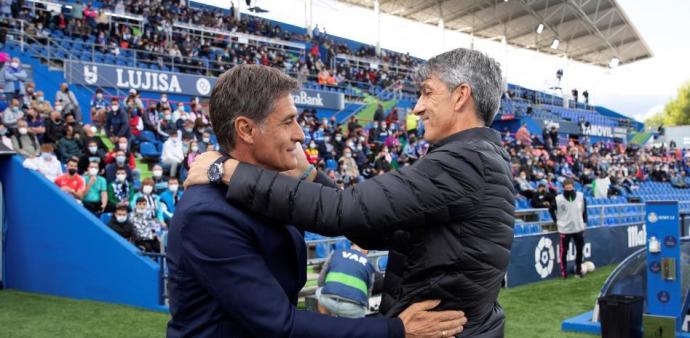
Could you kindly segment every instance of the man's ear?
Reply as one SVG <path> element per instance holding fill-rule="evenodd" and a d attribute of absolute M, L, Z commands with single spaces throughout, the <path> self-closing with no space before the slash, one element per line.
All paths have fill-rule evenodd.
<path fill-rule="evenodd" d="M 451 97 L 453 101 L 453 107 L 455 112 L 460 112 L 469 102 L 471 98 L 472 90 L 468 83 L 463 83 L 459 85 L 459 86 L 455 88 L 451 94 Z"/>
<path fill-rule="evenodd" d="M 235 119 L 233 128 L 235 128 L 236 136 L 245 143 L 250 144 L 254 144 L 254 138 L 258 131 L 258 127 L 253 120 L 243 116 L 240 116 Z"/>

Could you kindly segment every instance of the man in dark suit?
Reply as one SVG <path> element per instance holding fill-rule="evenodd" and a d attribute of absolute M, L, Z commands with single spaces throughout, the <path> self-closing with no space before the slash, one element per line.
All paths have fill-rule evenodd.
<path fill-rule="evenodd" d="M 215 184 L 190 187 L 177 205 L 169 234 L 167 252 L 169 268 L 170 306 L 172 318 L 168 324 L 167 337 L 449 337 L 461 332 L 466 320 L 460 311 L 428 311 L 438 305 L 439 301 L 428 301 L 412 304 L 397 317 L 349 319 L 296 310 L 298 295 L 306 280 L 306 249 L 302 233 L 293 226 L 285 226 L 234 206 L 225 200 L 225 187 L 218 184 L 223 175 L 222 164 L 229 156 L 222 156 L 208 172 L 208 179 Z M 210 103 L 210 117 L 221 148 L 233 158 L 271 170 L 285 171 L 297 168 L 298 143 L 304 140 L 304 133 L 297 123 L 297 111 L 290 93 L 299 87 L 297 82 L 276 69 L 257 65 L 243 65 L 234 68 L 221 76 L 213 90 Z M 301 177 L 313 179 L 317 172 L 311 166 Z M 316 181 L 328 183 L 328 177 L 317 177 Z"/>

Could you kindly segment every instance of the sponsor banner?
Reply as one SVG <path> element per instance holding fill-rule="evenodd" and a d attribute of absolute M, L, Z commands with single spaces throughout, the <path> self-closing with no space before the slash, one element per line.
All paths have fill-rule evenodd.
<path fill-rule="evenodd" d="M 170 72 L 113 65 L 97 64 L 82 62 L 66 61 L 66 68 L 65 77 L 68 82 L 88 86 L 94 86 L 106 88 L 118 88 L 124 90 L 135 89 L 139 91 L 155 92 L 204 97 L 210 96 L 212 90 L 218 78 L 187 74 Z M 302 89 L 292 94 L 296 105 L 300 107 L 319 108 L 323 109 L 340 110 L 344 109 L 344 94 L 340 93 L 325 92 Z"/>
<path fill-rule="evenodd" d="M 513 287 L 552 278 L 560 278 L 560 233 L 549 233 L 536 235 L 519 236 L 514 239 L 511 253 L 511 257 L 506 277 L 506 287 Z M 617 263 L 621 261 L 646 244 L 646 229 L 644 225 L 639 225 L 630 225 L 587 228 L 584 235 L 585 243 L 583 250 L 583 261 L 592 261 L 597 267 Z M 575 262 L 575 248 L 574 241 L 570 241 L 567 257 L 569 276 L 573 276 L 572 270 Z"/>
<path fill-rule="evenodd" d="M 626 128 L 618 127 L 614 127 L 613 130 L 613 137 L 618 138 L 624 139 L 624 141 L 627 137 L 627 134 L 628 132 Z"/>
<path fill-rule="evenodd" d="M 609 126 L 604 126 L 591 124 L 588 126 L 583 125 L 582 130 L 582 134 L 590 136 L 613 138 L 614 136 L 613 127 Z"/>

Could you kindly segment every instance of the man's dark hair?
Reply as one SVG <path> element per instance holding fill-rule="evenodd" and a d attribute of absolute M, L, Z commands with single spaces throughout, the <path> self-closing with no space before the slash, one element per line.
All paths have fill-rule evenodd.
<path fill-rule="evenodd" d="M 122 211 L 129 212 L 129 208 L 127 204 L 118 204 L 116 208 L 116 211 Z"/>
<path fill-rule="evenodd" d="M 567 185 L 572 185 L 574 188 L 574 180 L 572 178 L 568 178 L 563 181 L 563 186 L 565 187 Z"/>
<path fill-rule="evenodd" d="M 74 157 L 70 157 L 67 161 L 66 163 L 68 164 L 71 163 L 77 163 L 78 165 L 79 159 L 80 158 Z"/>
<path fill-rule="evenodd" d="M 143 197 L 138 197 L 136 200 L 135 204 L 146 203 L 146 199 Z"/>
<path fill-rule="evenodd" d="M 227 152 L 233 149 L 236 141 L 235 137 L 234 122 L 237 117 L 242 116 L 249 118 L 258 123 L 262 123 L 274 108 L 274 104 L 277 99 L 299 88 L 299 82 L 277 69 L 261 65 L 239 65 L 221 75 L 212 91 L 209 108 L 210 119 L 220 147 Z"/>

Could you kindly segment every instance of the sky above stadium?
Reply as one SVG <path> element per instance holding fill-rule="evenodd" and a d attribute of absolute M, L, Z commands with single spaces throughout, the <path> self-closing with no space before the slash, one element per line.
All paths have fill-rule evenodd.
<path fill-rule="evenodd" d="M 674 97 L 679 86 L 690 80 L 690 39 L 687 35 L 690 30 L 690 1 L 682 0 L 617 0 L 652 50 L 654 57 L 610 70 L 584 64 L 553 56 L 503 45 L 499 42 L 474 39 L 474 48 L 487 53 L 500 61 L 508 82 L 539 90 L 545 90 L 554 84 L 556 70 L 563 67 L 564 73 L 562 87 L 568 91 L 573 88 L 589 91 L 591 103 L 604 106 L 631 117 L 641 120 L 662 109 L 665 103 Z M 441 52 L 459 47 L 469 48 L 472 42 L 469 35 L 452 31 L 443 32 L 437 27 L 383 14 L 381 21 L 381 47 L 388 49 L 404 52 L 426 59 Z M 329 0 L 313 0 L 313 21 L 320 27 L 325 27 L 328 33 L 367 43 L 376 44 L 376 23 L 374 11 Z M 270 11 L 261 16 L 275 20 L 301 26 L 305 26 L 305 11 L 304 0 L 255 0 L 256 5 Z"/>

